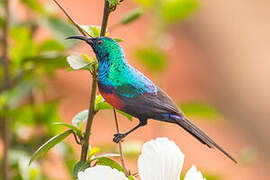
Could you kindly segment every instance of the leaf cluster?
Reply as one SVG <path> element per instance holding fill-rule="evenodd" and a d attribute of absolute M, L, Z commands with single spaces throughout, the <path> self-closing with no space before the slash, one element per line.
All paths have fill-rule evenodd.
<path fill-rule="evenodd" d="M 9 87 L 2 87 L 4 75 L 4 71 L 1 59 L 0 64 L 0 119 L 7 118 L 10 123 L 10 136 L 11 138 L 9 156 L 10 154 L 10 179 L 33 179 L 37 180 L 42 179 L 49 179 L 45 174 L 43 169 L 38 162 L 34 162 L 30 167 L 28 165 L 33 149 L 36 149 L 37 145 L 46 140 L 48 136 L 53 136 L 59 133 L 62 129 L 52 123 L 55 122 L 62 122 L 58 113 L 58 100 L 46 100 L 47 90 L 47 86 L 45 82 L 45 77 L 53 77 L 56 70 L 65 68 L 69 65 L 65 60 L 67 55 L 65 50 L 76 47 L 77 43 L 65 41 L 66 36 L 75 35 L 76 31 L 70 24 L 66 22 L 38 1 L 34 0 L 20 0 L 15 2 L 21 7 L 18 11 L 25 11 L 27 18 L 18 17 L 20 13 L 16 13 L 11 9 L 10 17 L 8 57 L 9 57 L 9 75 L 10 83 Z M 69 163 L 75 159 L 74 152 L 68 144 L 64 143 L 62 145 L 68 150 L 61 154 L 64 157 L 69 155 L 66 161 L 66 167 L 70 166 Z M 39 38 L 39 33 L 40 29 L 46 29 L 49 35 Z M 0 17 L 0 28 L 2 28 L 5 20 L 1 12 Z M 2 9 L 3 3 L 0 3 L 0 8 Z"/>
<path fill-rule="evenodd" d="M 167 31 L 176 25 L 180 22 L 187 18 L 198 8 L 199 4 L 198 0 L 133 0 L 145 11 L 151 11 L 154 16 L 155 20 L 155 28 L 153 28 L 153 35 L 154 39 L 151 39 L 147 45 L 147 43 L 143 46 L 135 49 L 135 54 L 136 58 L 150 70 L 153 72 L 157 72 L 159 73 L 163 71 L 166 67 L 169 61 L 166 51 L 170 46 L 172 39 L 167 35 Z"/>

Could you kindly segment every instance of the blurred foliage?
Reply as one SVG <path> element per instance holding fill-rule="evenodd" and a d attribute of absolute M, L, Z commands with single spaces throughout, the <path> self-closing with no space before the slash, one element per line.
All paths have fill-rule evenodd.
<path fill-rule="evenodd" d="M 212 121 L 217 121 L 221 114 L 215 107 L 209 104 L 200 102 L 188 102 L 186 103 L 180 104 L 179 106 L 185 114 L 185 115 L 189 117 L 190 116 L 195 116 L 207 118 Z"/>
<path fill-rule="evenodd" d="M 132 22 L 142 16 L 143 12 L 143 9 L 141 8 L 136 8 L 134 9 L 127 14 L 122 18 L 121 23 L 124 25 L 126 25 Z"/>
<path fill-rule="evenodd" d="M 149 47 L 142 48 L 138 48 L 135 55 L 137 59 L 145 65 L 145 67 L 146 67 L 154 71 L 160 71 L 164 69 L 167 62 L 166 61 L 166 56 L 162 50 L 160 48 L 154 47 L 149 46 Z"/>
<path fill-rule="evenodd" d="M 255 161 L 257 157 L 257 153 L 255 149 L 252 147 L 245 147 L 240 153 L 239 155 L 239 159 L 242 165 L 243 164 L 249 164 Z"/>
<path fill-rule="evenodd" d="M 163 70 L 166 66 L 169 61 L 168 56 L 165 51 L 166 47 L 166 39 L 164 38 L 164 34 L 167 34 L 167 30 L 171 28 L 176 24 L 180 22 L 185 18 L 186 18 L 198 8 L 199 4 L 198 0 L 134 0 L 138 5 L 145 9 L 145 11 L 151 11 L 154 16 L 155 20 L 155 28 L 153 28 L 153 39 L 150 39 L 147 46 L 138 48 L 134 51 L 137 58 L 141 62 L 150 70 L 155 72 L 159 72 Z M 126 19 L 128 17 L 124 17 L 122 21 Z"/>
<path fill-rule="evenodd" d="M 133 159 L 137 159 L 139 155 L 141 152 L 142 147 L 143 143 L 142 141 L 134 140 L 130 140 L 122 143 L 122 150 L 126 158 Z M 99 146 L 100 152 L 101 153 L 111 152 L 114 153 L 119 153 L 119 148 L 110 143 L 105 143 L 107 144 L 102 144 Z"/>
<path fill-rule="evenodd" d="M 143 7 L 154 12 L 162 22 L 163 23 L 176 23 L 190 15 L 193 11 L 197 9 L 199 4 L 197 0 L 133 0 Z"/>
<path fill-rule="evenodd" d="M 0 88 L 0 116 L 9 120 L 10 124 L 11 148 L 10 146 L 9 157 L 11 167 L 10 171 L 11 179 L 22 180 L 35 180 L 44 179 L 48 180 L 51 179 L 44 174 L 44 170 L 37 161 L 33 162 L 29 167 L 30 156 L 40 143 L 46 140 L 48 136 L 52 137 L 61 132 L 62 128 L 52 123 L 61 121 L 58 111 L 58 100 L 46 100 L 46 92 L 47 86 L 44 81 L 46 76 L 53 76 L 57 69 L 68 67 L 65 60 L 67 56 L 65 52 L 68 49 L 77 47 L 75 42 L 68 42 L 64 39 L 68 36 L 76 34 L 75 30 L 71 25 L 55 15 L 54 12 L 47 10 L 44 5 L 35 0 L 21 0 L 19 1 L 12 1 L 14 7 L 19 5 L 22 11 L 26 12 L 26 18 L 19 17 L 18 13 L 10 13 L 9 43 L 8 53 L 10 60 L 9 70 L 10 86 L 6 89 Z M 65 159 L 67 169 L 70 169 L 70 164 L 75 162 L 75 156 L 71 147 L 67 144 L 63 143 L 66 150 L 61 154 Z M 50 33 L 37 41 L 39 29 L 45 29 Z M 0 83 L 2 86 L 3 78 L 3 67 L 0 62 Z M 41 150 L 46 150 L 58 143 L 59 138 L 56 144 L 54 140 Z M 0 14 L 0 27 L 5 20 Z M 0 8 L 3 8 L 3 3 L 1 3 Z"/>

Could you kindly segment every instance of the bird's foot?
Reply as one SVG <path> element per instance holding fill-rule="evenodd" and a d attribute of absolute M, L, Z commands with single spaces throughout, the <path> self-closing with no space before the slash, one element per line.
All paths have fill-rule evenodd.
<path fill-rule="evenodd" d="M 127 134 L 116 133 L 118 134 L 114 134 L 114 136 L 113 140 L 115 143 L 119 143 L 126 135 Z"/>

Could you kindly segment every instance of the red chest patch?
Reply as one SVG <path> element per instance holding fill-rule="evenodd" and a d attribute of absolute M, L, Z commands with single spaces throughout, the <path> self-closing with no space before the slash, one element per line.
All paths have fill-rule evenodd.
<path fill-rule="evenodd" d="M 106 101 L 107 102 L 114 107 L 120 110 L 124 107 L 124 103 L 116 96 L 114 92 L 110 93 L 105 93 L 101 91 L 100 92 L 102 96 Z"/>

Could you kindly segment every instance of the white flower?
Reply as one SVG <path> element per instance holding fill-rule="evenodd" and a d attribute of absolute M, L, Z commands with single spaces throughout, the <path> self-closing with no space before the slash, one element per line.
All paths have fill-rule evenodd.
<path fill-rule="evenodd" d="M 149 141 L 144 144 L 142 149 L 142 153 L 139 158 L 138 163 L 139 174 L 142 180 L 179 180 L 181 171 L 183 166 L 184 159 L 184 155 L 175 143 L 171 141 L 166 138 L 156 138 L 158 139 Z M 184 180 L 203 180 L 203 177 L 200 172 L 199 173 L 194 165 L 188 172 Z"/>
<path fill-rule="evenodd" d="M 184 155 L 173 141 L 170 141 L 166 138 L 157 138 L 156 140 L 152 140 L 147 142 L 143 145 L 142 152 L 142 153 L 139 158 L 138 163 L 139 174 L 142 180 L 179 180 L 181 170 L 183 165 L 184 159 Z"/>
<path fill-rule="evenodd" d="M 166 138 L 156 138 L 158 139 L 149 141 L 144 144 L 142 149 L 142 153 L 139 157 L 138 164 L 139 174 L 142 180 L 180 180 L 180 175 L 183 165 L 184 159 L 184 155 L 175 143 L 171 141 Z M 108 166 L 103 166 L 99 165 L 97 166 L 88 168 L 83 172 L 78 172 L 78 179 L 81 180 L 128 180 L 124 173 L 112 168 Z M 199 172 L 194 165 L 187 173 L 184 180 L 205 180 L 200 172 Z"/>
<path fill-rule="evenodd" d="M 125 175 L 125 174 L 121 172 L 116 169 L 112 169 L 112 168 L 108 166 L 96 165 L 98 166 L 88 168 L 84 171 L 79 172 L 78 175 L 78 179 L 81 180 L 128 180 L 128 179 Z"/>
<path fill-rule="evenodd" d="M 203 176 L 200 171 L 197 170 L 195 166 L 192 166 L 186 174 L 185 178 L 183 179 L 186 180 L 205 180 L 205 178 L 203 178 Z"/>

